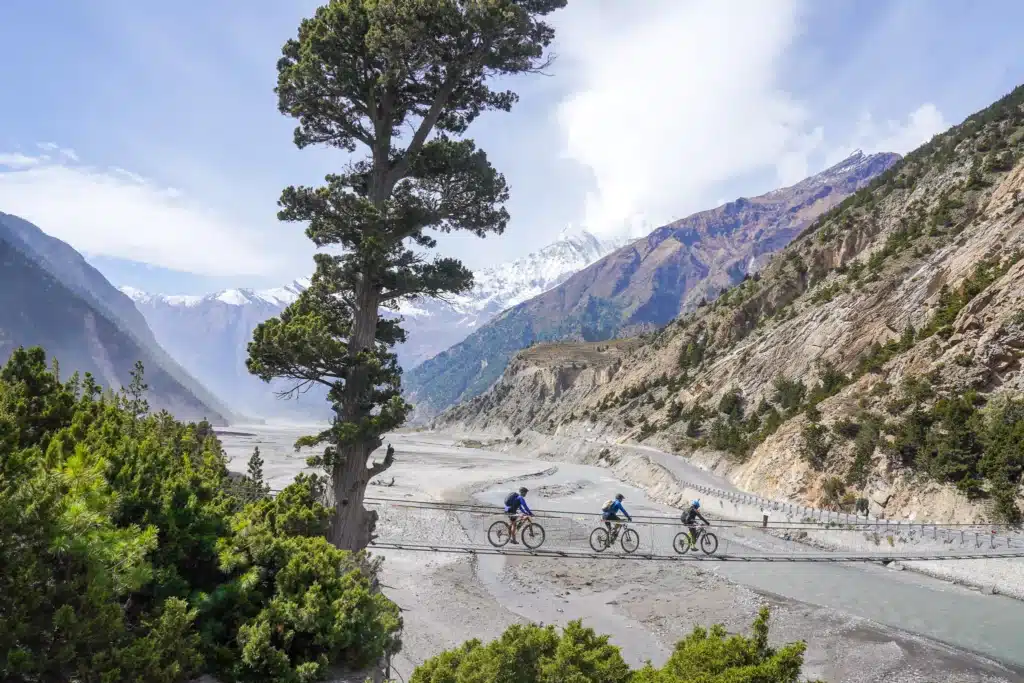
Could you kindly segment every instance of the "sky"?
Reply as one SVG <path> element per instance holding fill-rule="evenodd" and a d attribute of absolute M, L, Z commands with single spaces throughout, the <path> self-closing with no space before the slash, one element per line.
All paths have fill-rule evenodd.
<path fill-rule="evenodd" d="M 443 236 L 438 249 L 478 269 L 516 258 L 556 239 L 563 229 L 587 229 L 599 235 L 641 234 L 678 217 L 793 183 L 838 161 L 857 149 L 905 153 L 1024 82 L 1024 4 L 1016 0 L 601 0 L 570 0 L 568 8 L 553 15 L 556 60 L 547 73 L 507 80 L 522 98 L 512 112 L 484 114 L 468 131 L 509 181 L 511 223 L 501 237 Z M 116 285 L 172 294 L 199 294 L 230 287 L 271 287 L 310 274 L 313 250 L 300 225 L 276 221 L 276 203 L 282 187 L 317 183 L 348 160 L 342 151 L 319 148 L 296 149 L 292 143 L 293 121 L 277 112 L 274 89 L 280 47 L 319 3 L 314 0 L 183 0 L 167 3 L 118 0 L 0 2 L 0 41 L 9 57 L 0 62 L 0 91 L 5 93 L 0 131 L 0 211 L 20 215 L 79 250 Z"/>

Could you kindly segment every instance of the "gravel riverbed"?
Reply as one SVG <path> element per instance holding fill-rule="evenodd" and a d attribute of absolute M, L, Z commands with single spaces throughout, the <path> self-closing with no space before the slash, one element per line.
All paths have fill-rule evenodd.
<path fill-rule="evenodd" d="M 397 674 L 406 681 L 416 665 L 440 651 L 473 638 L 492 639 L 514 622 L 564 624 L 575 618 L 611 637 L 631 664 L 665 661 L 675 643 L 695 626 L 722 622 L 729 631 L 747 631 L 761 604 L 772 606 L 772 637 L 776 642 L 807 641 L 805 675 L 831 682 L 1024 682 L 1024 603 L 873 565 L 698 564 L 636 560 L 604 561 L 547 557 L 472 556 L 384 549 L 383 590 L 404 610 L 403 650 L 394 663 Z M 367 495 L 394 502 L 380 505 L 380 538 L 454 545 L 485 543 L 486 526 L 499 517 L 399 506 L 402 501 L 425 500 L 498 504 L 506 491 L 524 481 L 531 489 L 529 500 L 533 508 L 580 511 L 574 529 L 550 531 L 548 542 L 556 543 L 560 533 L 584 540 L 602 500 L 622 490 L 632 515 L 668 514 L 672 510 L 602 467 L 536 460 L 517 453 L 494 452 L 478 445 L 460 446 L 454 438 L 434 433 L 406 432 L 391 435 L 397 462 L 380 480 L 392 486 L 371 485 Z M 242 471 L 253 446 L 260 446 L 268 479 L 278 489 L 304 468 L 304 455 L 292 452 L 296 429 L 238 426 L 222 438 L 234 470 Z M 762 533 L 730 541 L 753 548 L 781 542 Z"/>

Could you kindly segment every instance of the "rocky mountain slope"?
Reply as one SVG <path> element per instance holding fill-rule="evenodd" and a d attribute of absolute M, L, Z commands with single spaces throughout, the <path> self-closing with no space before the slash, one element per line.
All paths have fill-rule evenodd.
<path fill-rule="evenodd" d="M 726 291 L 712 303 L 626 345 L 544 345 L 522 352 L 491 391 L 442 415 L 438 424 L 511 432 L 534 430 L 644 441 L 672 450 L 725 474 L 743 488 L 763 495 L 839 507 L 866 507 L 878 515 L 946 521 L 1019 520 L 1024 459 L 1024 373 L 1024 86 L 923 146 L 811 226 L 757 275 Z"/>
<path fill-rule="evenodd" d="M 147 293 L 131 287 L 123 287 L 162 344 L 176 360 L 237 409 L 257 416 L 320 419 L 328 417 L 323 395 L 314 392 L 285 401 L 278 400 L 273 393 L 286 385 L 266 385 L 249 374 L 245 367 L 247 345 L 257 324 L 279 313 L 309 285 L 308 279 L 300 279 L 286 286 L 267 290 L 233 289 L 202 296 L 172 296 Z M 413 300 L 391 315 L 401 315 L 410 340 L 396 349 L 403 367 L 412 367 L 457 342 L 504 309 L 538 295 L 623 244 L 622 240 L 602 240 L 586 232 L 564 231 L 555 242 L 527 256 L 477 273 L 473 291 L 447 300 Z"/>
<path fill-rule="evenodd" d="M 661 326 L 759 269 L 772 252 L 783 247 L 811 222 L 899 160 L 895 154 L 864 155 L 858 152 L 839 164 L 792 186 L 750 199 L 743 198 L 656 229 L 646 237 L 621 248 L 567 279 L 564 283 L 505 312 L 455 346 L 408 372 L 402 383 L 419 416 L 430 416 L 453 404 L 480 394 L 499 377 L 513 353 L 541 340 L 602 340 Z"/>
<path fill-rule="evenodd" d="M 4 362 L 16 346 L 39 345 L 58 360 L 64 377 L 75 371 L 92 373 L 100 384 L 115 389 L 129 385 L 131 372 L 137 359 L 144 362 L 150 403 L 154 409 L 166 409 L 183 419 L 208 419 L 220 425 L 233 416 L 210 393 L 171 359 L 152 338 L 152 334 L 128 298 L 121 294 L 68 245 L 46 235 L 35 226 L 15 216 L 0 214 L 0 357 Z"/>

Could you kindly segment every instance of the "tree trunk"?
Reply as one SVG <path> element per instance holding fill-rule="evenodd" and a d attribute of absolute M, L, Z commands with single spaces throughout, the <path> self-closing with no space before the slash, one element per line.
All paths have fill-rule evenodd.
<path fill-rule="evenodd" d="M 331 526 L 329 540 L 335 546 L 344 550 L 356 551 L 364 549 L 371 541 L 377 518 L 377 511 L 367 511 L 363 506 L 365 493 L 371 474 L 367 464 L 370 455 L 376 447 L 370 448 L 370 444 L 360 443 L 341 449 L 343 457 L 332 473 L 332 482 L 335 501 L 335 513 Z"/>
<path fill-rule="evenodd" d="M 329 539 L 333 545 L 341 549 L 355 551 L 364 549 L 372 539 L 377 517 L 376 511 L 367 511 L 363 505 L 365 491 L 372 474 L 367 466 L 370 455 L 382 444 L 379 437 L 339 447 L 339 460 L 332 473 L 332 485 L 335 501 L 335 514 L 332 521 Z M 369 278 L 365 276 L 356 293 L 358 308 L 355 312 L 349 353 L 355 354 L 373 347 L 376 342 L 376 329 L 378 313 L 378 294 Z M 356 423 L 367 416 L 361 407 L 367 376 L 365 368 L 356 366 L 346 382 L 343 396 L 341 417 L 344 421 Z"/>

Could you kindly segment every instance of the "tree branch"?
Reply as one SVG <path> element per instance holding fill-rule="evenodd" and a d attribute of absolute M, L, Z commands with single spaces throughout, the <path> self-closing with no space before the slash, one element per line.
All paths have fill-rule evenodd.
<path fill-rule="evenodd" d="M 386 186 L 389 190 L 407 171 L 412 159 L 420 150 L 425 143 L 430 132 L 436 124 L 455 89 L 464 69 L 456 69 L 449 73 L 447 79 L 440 89 L 429 110 L 422 120 L 405 152 L 388 173 Z M 467 62 L 471 63 L 482 59 L 488 52 L 493 42 L 492 37 L 481 42 L 477 49 L 467 54 Z"/>
<path fill-rule="evenodd" d="M 442 87 L 427 113 L 421 121 L 406 151 L 392 167 L 386 177 L 385 187 L 389 189 L 406 174 L 412 159 L 420 151 L 430 132 L 436 124 L 449 98 L 455 89 L 457 81 L 457 75 L 451 75 Z"/>
<path fill-rule="evenodd" d="M 379 475 L 391 467 L 394 463 L 394 449 L 392 445 L 388 444 L 385 457 L 383 461 L 379 463 L 376 463 L 370 467 L 370 478 Z"/>

